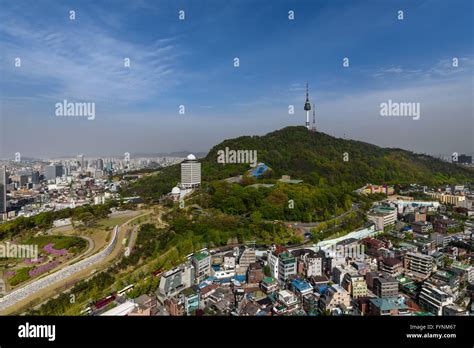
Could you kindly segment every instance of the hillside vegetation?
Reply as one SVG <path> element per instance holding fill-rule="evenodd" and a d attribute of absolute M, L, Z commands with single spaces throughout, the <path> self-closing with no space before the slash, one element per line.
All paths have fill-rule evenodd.
<path fill-rule="evenodd" d="M 289 175 L 295 179 L 302 179 L 307 184 L 318 186 L 343 186 L 347 192 L 368 183 L 383 184 L 408 184 L 415 183 L 427 185 L 438 185 L 452 183 L 474 182 L 474 173 L 472 169 L 445 162 L 427 155 L 416 154 L 402 149 L 383 148 L 359 141 L 341 139 L 319 132 L 309 132 L 305 127 L 287 127 L 261 136 L 246 136 L 225 140 L 211 149 L 206 157 L 201 160 L 203 181 L 209 182 L 243 174 L 251 167 L 247 164 L 222 164 L 217 162 L 217 152 L 227 147 L 232 150 L 257 150 L 258 161 L 266 164 L 272 169 L 264 175 L 264 181 L 271 181 L 285 175 Z M 139 195 L 146 199 L 157 200 L 161 195 L 170 191 L 171 187 L 178 183 L 180 174 L 179 165 L 164 168 L 159 174 L 145 177 L 130 185 L 123 193 L 129 195 Z M 346 152 L 349 161 L 343 161 Z"/>

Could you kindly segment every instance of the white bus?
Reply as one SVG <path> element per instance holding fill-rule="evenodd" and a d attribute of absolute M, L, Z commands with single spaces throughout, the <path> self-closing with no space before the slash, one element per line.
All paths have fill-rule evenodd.
<path fill-rule="evenodd" d="M 130 284 L 119 291 L 117 293 L 118 296 L 122 296 L 126 293 L 132 290 L 134 286 L 134 284 Z"/>

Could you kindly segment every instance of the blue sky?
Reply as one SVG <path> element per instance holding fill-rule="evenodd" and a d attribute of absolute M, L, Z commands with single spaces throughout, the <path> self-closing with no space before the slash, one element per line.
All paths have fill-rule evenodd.
<path fill-rule="evenodd" d="M 1 125 L 0 158 L 12 157 L 16 151 L 26 156 L 54 156 L 80 153 L 95 155 L 183 150 L 204 151 L 223 139 L 240 135 L 261 134 L 289 125 L 303 124 L 304 83 L 310 83 L 312 101 L 316 104 L 318 129 L 333 135 L 357 139 L 389 147 L 400 147 L 431 154 L 474 151 L 473 77 L 473 3 L 469 0 L 350 1 L 258 0 L 213 1 L 207 0 L 177 1 L 12 1 L 0 0 L 0 97 Z M 378 105 L 387 99 L 421 103 L 421 120 L 380 118 Z M 92 121 L 82 118 L 59 118 L 54 115 L 54 104 L 65 99 L 72 102 L 96 102 L 96 118 Z M 344 56 L 351 60 L 348 69 L 341 66 Z M 131 68 L 125 68 L 122 61 L 128 56 L 131 60 Z M 288 105 L 295 105 L 296 115 L 288 115 Z M 185 21 L 178 20 L 178 10 L 185 10 Z M 404 21 L 397 20 L 397 10 L 404 10 Z M 459 67 L 452 68 L 452 57 L 459 58 Z M 74 22 L 69 19 L 69 10 L 77 12 Z M 233 67 L 234 57 L 240 58 L 240 68 Z M 21 57 L 21 67 L 14 67 L 15 57 Z M 185 105 L 186 113 L 179 115 L 179 105 Z M 290 21 L 287 14 L 294 10 L 295 19 Z"/>

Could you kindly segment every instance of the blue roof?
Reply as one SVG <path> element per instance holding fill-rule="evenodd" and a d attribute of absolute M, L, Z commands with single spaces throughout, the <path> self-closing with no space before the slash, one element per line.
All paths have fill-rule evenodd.
<path fill-rule="evenodd" d="M 326 285 L 321 285 L 316 287 L 318 291 L 320 294 L 324 294 L 327 290 L 330 287 Z"/>
<path fill-rule="evenodd" d="M 404 310 L 408 309 L 408 307 L 404 302 L 404 301 L 399 299 L 396 297 L 389 297 L 387 298 L 375 298 L 370 300 L 371 302 L 382 310 L 387 311 L 387 310 L 400 309 Z"/>
<path fill-rule="evenodd" d="M 305 281 L 297 279 L 295 279 L 295 280 L 291 282 L 291 285 L 300 292 L 305 291 L 309 289 L 313 289 L 311 285 Z"/>
<path fill-rule="evenodd" d="M 234 279 L 240 282 L 245 282 L 246 280 L 246 276 L 244 275 L 236 275 L 235 274 Z"/>
<path fill-rule="evenodd" d="M 252 176 L 257 177 L 262 176 L 264 172 L 268 170 L 269 168 L 268 166 L 262 163 L 262 164 L 259 165 L 251 172 Z"/>

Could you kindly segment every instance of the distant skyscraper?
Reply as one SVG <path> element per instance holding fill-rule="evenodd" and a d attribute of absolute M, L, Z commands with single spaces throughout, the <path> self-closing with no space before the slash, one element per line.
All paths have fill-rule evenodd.
<path fill-rule="evenodd" d="M 0 214 L 2 213 L 6 213 L 7 207 L 6 191 L 7 187 L 7 179 L 6 166 L 2 166 L 1 168 L 0 166 Z"/>
<path fill-rule="evenodd" d="M 472 156 L 464 155 L 466 154 L 460 154 L 458 158 L 458 163 L 465 164 L 472 164 Z"/>
<path fill-rule="evenodd" d="M 28 182 L 28 175 L 20 175 L 19 180 L 19 184 L 21 188 L 22 186 L 22 188 L 27 186 Z"/>
<path fill-rule="evenodd" d="M 306 124 L 305 124 L 307 129 L 309 130 L 310 129 L 309 114 L 309 113 L 311 109 L 311 105 L 309 101 L 309 91 L 308 82 L 306 85 L 306 101 L 304 107 L 305 112 L 306 110 Z"/>
<path fill-rule="evenodd" d="M 35 184 L 39 184 L 40 180 L 40 175 L 39 171 L 33 171 L 32 176 L 32 183 Z"/>
<path fill-rule="evenodd" d="M 193 154 L 187 156 L 186 160 L 181 163 L 181 182 L 180 184 L 182 189 L 194 188 L 199 186 L 201 182 L 201 165 Z"/>
<path fill-rule="evenodd" d="M 78 155 L 78 160 L 80 164 L 82 170 L 83 168 L 84 170 L 84 158 L 83 154 L 79 154 L 81 155 Z"/>
<path fill-rule="evenodd" d="M 45 179 L 48 180 L 55 180 L 57 176 L 58 177 L 61 177 L 63 174 L 63 166 L 61 165 L 53 165 L 55 164 L 48 166 L 45 169 Z"/>
<path fill-rule="evenodd" d="M 96 169 L 99 170 L 103 170 L 104 168 L 104 164 L 103 159 L 99 159 L 97 160 Z"/>

